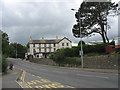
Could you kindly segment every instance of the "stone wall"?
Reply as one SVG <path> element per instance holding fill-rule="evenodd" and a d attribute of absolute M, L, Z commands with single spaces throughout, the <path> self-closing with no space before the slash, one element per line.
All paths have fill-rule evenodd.
<path fill-rule="evenodd" d="M 99 69 L 118 69 L 118 60 L 120 59 L 120 55 L 115 55 L 107 56 L 109 55 L 105 55 L 103 56 L 98 56 L 84 57 L 84 68 L 88 68 Z M 53 60 L 49 59 L 39 59 L 35 58 L 29 61 L 40 64 L 48 65 L 52 65 L 53 66 L 57 65 Z M 81 61 L 80 58 L 76 58 L 76 61 Z M 73 65 L 72 67 L 76 66 L 77 65 Z M 65 65 L 63 66 L 67 66 L 69 65 Z M 78 66 L 81 67 L 81 65 Z"/>
<path fill-rule="evenodd" d="M 45 58 L 43 59 L 44 58 L 39 59 L 41 58 L 33 58 L 29 61 L 32 62 L 40 64 L 48 65 L 55 66 L 56 64 L 53 60 Z"/>
<path fill-rule="evenodd" d="M 120 59 L 120 55 L 115 55 L 107 56 L 109 55 L 105 55 L 103 56 L 99 56 L 89 57 L 85 57 L 84 60 L 84 67 L 86 68 L 90 68 L 103 69 L 118 69 L 118 60 Z"/>

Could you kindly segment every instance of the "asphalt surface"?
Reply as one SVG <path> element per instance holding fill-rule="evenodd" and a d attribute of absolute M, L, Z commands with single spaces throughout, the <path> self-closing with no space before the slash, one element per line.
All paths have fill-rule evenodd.
<path fill-rule="evenodd" d="M 5 89 L 10 88 L 21 88 L 19 84 L 16 82 L 16 78 L 19 76 L 20 70 L 21 69 L 14 68 L 13 70 L 9 70 L 8 68 L 8 73 L 2 76 L 2 88 L 4 89 L 7 88 Z"/>
<path fill-rule="evenodd" d="M 78 88 L 118 88 L 118 75 L 113 73 L 104 73 L 93 72 L 85 71 L 85 73 L 82 69 L 82 71 L 78 70 L 70 69 L 55 67 L 44 65 L 36 64 L 20 60 L 10 59 L 9 57 L 8 61 L 13 62 L 15 66 L 26 71 L 27 72 L 33 75 L 41 77 L 48 80 L 52 82 L 58 82 L 62 84 L 62 85 L 66 85 Z M 26 81 L 30 81 L 31 77 L 27 77 Z M 104 70 L 102 71 L 104 72 Z"/>

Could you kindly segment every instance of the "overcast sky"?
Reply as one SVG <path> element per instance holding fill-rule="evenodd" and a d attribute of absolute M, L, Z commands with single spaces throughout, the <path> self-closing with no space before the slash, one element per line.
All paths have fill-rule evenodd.
<path fill-rule="evenodd" d="M 78 43 L 79 39 L 75 38 L 72 33 L 72 28 L 73 26 L 76 22 L 75 16 L 75 12 L 71 11 L 71 7 L 72 8 L 78 9 L 82 0 L 78 1 L 80 0 L 3 0 L 2 5 L 2 30 L 8 34 L 10 39 L 10 42 L 16 42 L 25 45 L 29 41 L 30 35 L 33 39 L 37 40 L 42 38 L 43 37 L 46 39 L 55 39 L 57 35 L 61 40 L 61 38 L 66 37 L 70 39 L 73 43 Z M 110 17 L 109 22 L 110 26 L 111 24 L 111 28 L 108 32 L 109 39 L 113 39 L 113 38 L 117 37 L 118 33 L 118 18 L 116 17 Z M 89 38 L 86 38 L 82 39 L 86 42 L 93 41 L 102 41 L 101 36 L 96 34 L 96 35 Z M 120 0 L 115 0 L 113 1 L 117 2 Z"/>

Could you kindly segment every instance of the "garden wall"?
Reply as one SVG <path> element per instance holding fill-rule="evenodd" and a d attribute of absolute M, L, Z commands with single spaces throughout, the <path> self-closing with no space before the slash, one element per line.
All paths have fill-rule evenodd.
<path fill-rule="evenodd" d="M 118 62 L 120 58 L 120 55 L 115 55 L 107 56 L 109 55 L 105 55 L 103 56 L 98 56 L 84 57 L 84 68 L 88 68 L 99 69 L 118 69 Z M 59 65 L 57 64 L 52 60 L 50 59 L 39 59 L 35 58 L 31 60 L 31 62 L 38 63 L 38 64 L 53 65 L 54 66 L 55 65 Z M 80 62 L 81 61 L 79 57 L 75 58 L 74 59 L 77 59 L 75 61 L 79 62 L 78 61 Z M 76 65 L 70 65 L 67 64 L 63 66 L 70 66 L 75 67 Z M 77 66 L 81 67 L 81 65 L 77 65 Z M 71 61 L 73 59 L 73 58 L 72 57 Z"/>

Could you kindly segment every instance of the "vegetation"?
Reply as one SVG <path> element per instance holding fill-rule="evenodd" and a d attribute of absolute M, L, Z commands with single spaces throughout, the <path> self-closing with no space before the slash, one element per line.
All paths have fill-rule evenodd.
<path fill-rule="evenodd" d="M 61 65 L 64 66 L 64 65 L 69 66 L 80 66 L 81 64 L 80 59 L 79 61 L 77 57 L 81 57 L 79 55 L 79 51 L 81 47 L 79 43 L 78 46 L 70 48 L 66 48 L 60 49 L 53 53 L 50 58 L 52 59 L 61 66 Z M 91 56 L 95 56 L 106 55 L 105 50 L 105 46 L 109 45 L 113 45 L 115 43 L 113 41 L 109 43 L 105 43 L 93 45 L 88 45 L 84 43 L 83 46 L 84 56 L 86 57 Z"/>
<path fill-rule="evenodd" d="M 2 56 L 2 72 L 5 73 L 7 72 L 8 62 L 7 64 L 6 57 L 4 56 Z"/>
<path fill-rule="evenodd" d="M 10 46 L 10 57 L 17 58 L 15 57 L 19 58 L 23 58 L 21 59 L 25 58 L 25 54 L 27 51 L 27 47 L 17 43 L 11 43 Z"/>
<path fill-rule="evenodd" d="M 116 13 L 117 9 L 117 6 L 119 6 L 114 4 L 116 3 L 108 2 L 86 2 L 86 1 L 82 3 L 78 11 L 79 12 L 76 12 L 75 16 L 77 20 L 76 19 L 77 23 L 77 24 L 74 25 L 72 31 L 73 31 L 73 35 L 78 38 L 81 37 L 80 34 L 80 26 L 81 28 L 82 37 L 84 37 L 92 35 L 93 33 L 97 33 L 101 35 L 102 38 L 104 43 L 107 43 L 105 42 L 109 43 L 109 40 L 107 34 L 107 30 L 111 28 L 110 27 L 107 23 L 107 16 L 111 15 L 112 14 Z"/>
<path fill-rule="evenodd" d="M 20 44 L 14 43 L 9 43 L 9 38 L 7 34 L 8 33 L 5 33 L 0 30 L 0 34 L 1 38 L 0 38 L 2 42 L 1 46 L 2 44 L 2 53 L 0 53 L 1 57 L 0 61 L 1 59 L 0 63 L 2 64 L 2 72 L 5 73 L 7 72 L 7 63 L 6 58 L 9 57 L 15 58 L 17 53 L 17 58 L 24 58 L 25 56 L 26 51 L 27 53 L 27 47 Z"/>

